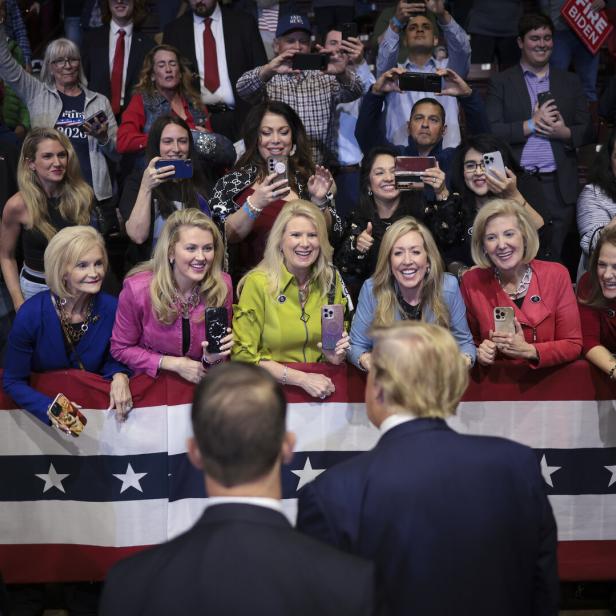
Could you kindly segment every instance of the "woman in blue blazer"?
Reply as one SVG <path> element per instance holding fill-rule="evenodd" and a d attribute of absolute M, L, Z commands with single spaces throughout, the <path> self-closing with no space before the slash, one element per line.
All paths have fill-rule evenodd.
<path fill-rule="evenodd" d="M 469 367 L 475 363 L 476 351 L 466 318 L 466 312 L 457 281 L 452 275 L 444 273 L 443 263 L 434 239 L 427 228 L 412 217 L 404 217 L 392 224 L 385 233 L 380 248 L 374 275 L 365 282 L 360 292 L 357 309 L 351 326 L 351 345 L 348 357 L 353 364 L 364 370 L 369 370 L 372 345 L 372 339 L 369 332 L 372 327 L 387 327 L 397 320 L 411 319 L 434 323 L 449 328 L 456 341 L 461 352 L 466 357 Z"/>
<path fill-rule="evenodd" d="M 109 348 L 117 301 L 114 297 L 100 291 L 108 263 L 103 237 L 91 227 L 81 225 L 64 228 L 51 239 L 44 253 L 45 271 L 49 290 L 40 292 L 26 301 L 17 312 L 8 341 L 3 382 L 4 389 L 18 405 L 48 425 L 47 410 L 54 399 L 29 386 L 30 373 L 73 368 L 99 374 L 110 381 L 110 408 L 115 409 L 118 419 L 124 419 L 132 407 L 127 368 L 112 358 Z"/>

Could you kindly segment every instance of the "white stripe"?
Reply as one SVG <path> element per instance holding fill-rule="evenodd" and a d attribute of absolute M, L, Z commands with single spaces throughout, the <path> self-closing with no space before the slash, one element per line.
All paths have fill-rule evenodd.
<path fill-rule="evenodd" d="M 190 413 L 191 409 L 191 404 L 168 406 L 168 447 L 169 455 L 184 454 L 187 450 L 186 442 L 188 437 L 193 435 Z"/>
<path fill-rule="evenodd" d="M 167 452 L 167 415 L 165 406 L 134 408 L 126 422 L 120 423 L 116 421 L 113 411 L 80 409 L 88 421 L 83 433 L 77 438 L 63 435 L 57 430 L 45 425 L 31 414 L 22 410 L 0 411 L 0 455 L 77 455 L 134 455 Z"/>
<path fill-rule="evenodd" d="M 137 545 L 147 545 L 159 543 L 167 539 L 167 523 L 168 503 L 165 499 L 112 502 L 41 501 L 25 502 L 3 502 L 0 507 L 0 541 L 4 544 L 66 544 L 89 545 L 107 547 L 125 547 Z"/>
<path fill-rule="evenodd" d="M 589 540 L 616 540 L 616 494 L 598 495 L 554 495 L 549 497 L 558 525 L 558 541 Z"/>

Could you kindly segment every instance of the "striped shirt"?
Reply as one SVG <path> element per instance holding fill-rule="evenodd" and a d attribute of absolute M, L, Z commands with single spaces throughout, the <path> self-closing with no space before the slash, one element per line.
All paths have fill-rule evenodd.
<path fill-rule="evenodd" d="M 531 172 L 536 171 L 543 173 L 552 172 L 556 170 L 556 164 L 549 138 L 536 135 L 529 135 L 522 152 L 521 159 L 521 164 L 523 168 Z M 529 93 L 531 104 L 531 109 L 535 109 L 539 93 L 546 92 L 550 90 L 550 76 L 549 65 L 546 73 L 543 77 L 539 77 L 527 67 L 521 64 L 524 78 Z"/>

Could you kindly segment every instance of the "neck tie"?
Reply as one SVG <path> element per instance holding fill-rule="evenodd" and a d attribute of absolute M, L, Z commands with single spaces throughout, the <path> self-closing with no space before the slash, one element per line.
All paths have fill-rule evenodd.
<path fill-rule="evenodd" d="M 213 93 L 219 88 L 220 84 L 217 61 L 216 43 L 211 28 L 212 18 L 205 18 L 205 26 L 203 35 L 204 57 L 204 84 L 207 89 Z"/>
<path fill-rule="evenodd" d="M 121 28 L 118 32 L 113 62 L 111 77 L 111 102 L 113 111 L 116 115 L 120 113 L 121 107 L 122 80 L 123 74 L 125 47 L 125 31 Z"/>

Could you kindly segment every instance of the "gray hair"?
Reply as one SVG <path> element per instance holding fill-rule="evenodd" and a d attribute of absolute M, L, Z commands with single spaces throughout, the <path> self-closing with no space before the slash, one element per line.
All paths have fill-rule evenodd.
<path fill-rule="evenodd" d="M 45 51 L 40 77 L 42 82 L 51 87 L 55 87 L 55 79 L 51 71 L 51 62 L 62 57 L 75 57 L 80 59 L 79 74 L 79 82 L 83 87 L 87 87 L 87 79 L 83 70 L 79 48 L 73 41 L 65 38 L 59 38 L 49 43 Z"/>

